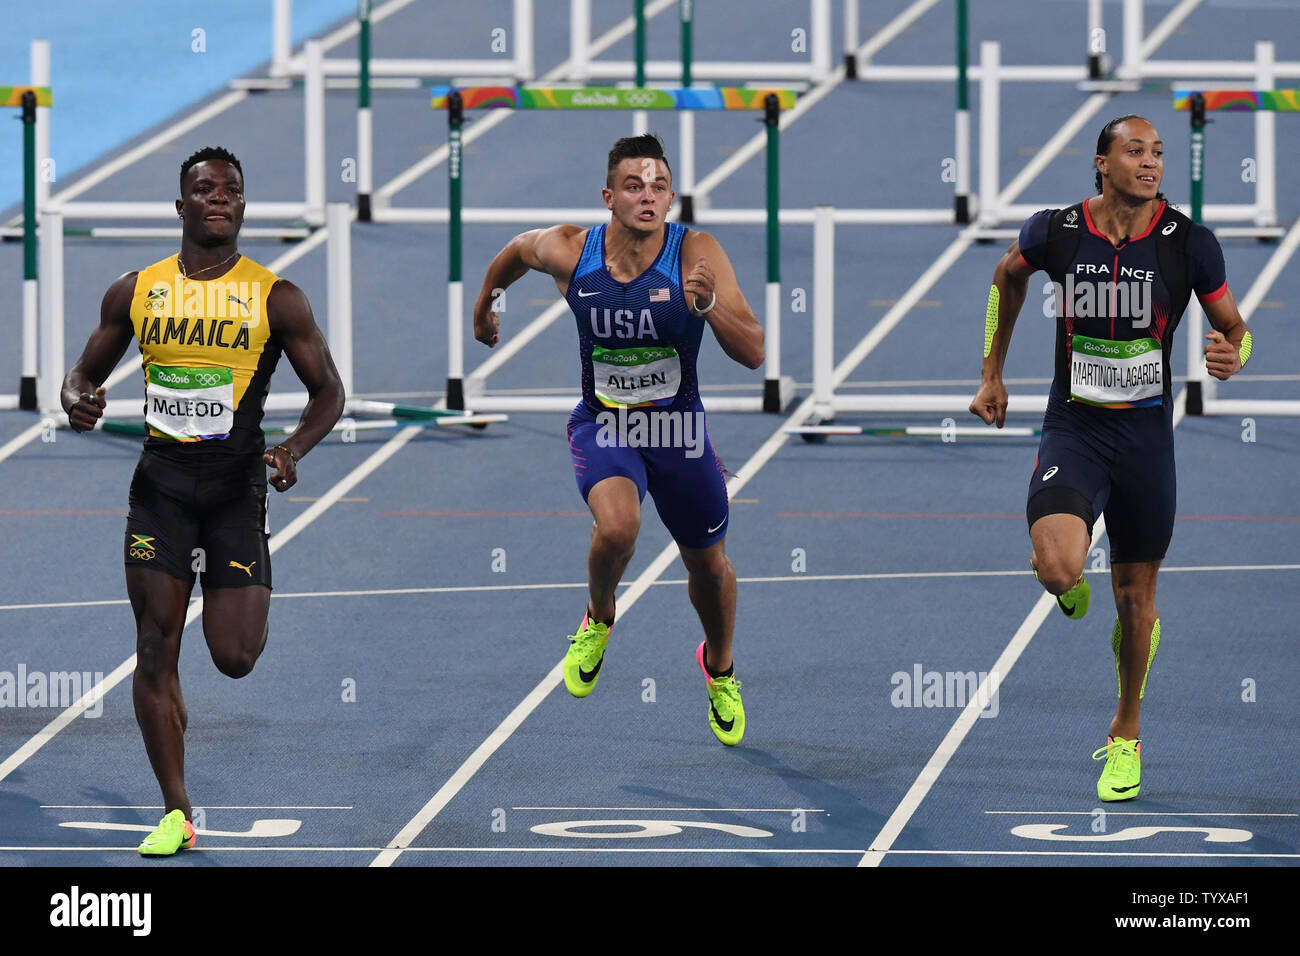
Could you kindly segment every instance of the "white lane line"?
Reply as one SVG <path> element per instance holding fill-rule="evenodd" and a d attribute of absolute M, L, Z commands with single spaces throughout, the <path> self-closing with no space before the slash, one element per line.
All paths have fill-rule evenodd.
<path fill-rule="evenodd" d="M 333 810 L 353 810 L 353 806 L 303 806 L 285 805 L 263 806 L 223 806 L 201 805 L 194 805 L 205 810 L 314 810 L 318 811 Z M 161 810 L 166 808 L 161 805 L 41 805 L 40 809 L 68 809 L 139 810 Z"/>
<path fill-rule="evenodd" d="M 1151 811 L 1117 811 L 1105 810 L 1106 815 L 1159 816 L 1218 817 L 1278 817 L 1291 818 L 1300 817 L 1298 813 L 1245 813 L 1223 812 Z M 1028 811 L 1006 810 L 984 810 L 984 814 L 999 815 L 1069 815 L 1092 816 L 1095 811 Z"/>
<path fill-rule="evenodd" d="M 738 577 L 737 582 L 741 584 L 823 582 L 849 582 L 879 580 L 916 580 L 954 578 L 1029 577 L 1033 572 L 1025 569 L 1003 570 L 846 573 L 839 574 Z M 340 590 L 273 593 L 272 600 L 466 593 L 582 589 L 588 587 L 587 582 L 509 585 L 419 587 L 405 588 Z M 1300 564 L 1259 565 L 1171 566 L 1161 568 L 1161 575 L 1181 573 L 1270 572 L 1300 570 Z M 126 599 L 0 605 L 0 611 L 34 610 L 124 605 L 130 602 Z M 687 579 L 661 579 L 651 582 L 652 587 L 682 586 L 688 583 Z M 1090 570 L 1088 575 L 1105 576 L 1111 573 L 1110 569 Z"/>
<path fill-rule="evenodd" d="M 519 811 L 585 811 L 646 812 L 724 812 L 747 813 L 792 813 L 796 812 L 813 813 L 825 813 L 825 809 L 803 808 L 726 808 L 704 807 L 566 807 L 524 806 L 510 808 Z"/>
<path fill-rule="evenodd" d="M 858 855 L 861 849 L 817 848 L 784 849 L 776 848 L 679 848 L 657 847 L 444 847 L 410 847 L 404 852 L 429 854 L 446 853 L 497 853 L 540 854 L 573 853 L 733 855 L 758 854 L 799 855 Z M 1074 857 L 1096 857 L 1265 860 L 1270 859 L 1300 859 L 1300 853 L 1231 853 L 1104 851 L 1058 851 L 940 850 L 891 850 L 890 855 Z M 343 853 L 373 853 L 384 849 L 377 847 L 260 846 L 201 846 L 187 851 L 187 855 L 222 852 Z M 139 853 L 135 847 L 95 846 L 0 846 L 0 852 L 105 853 Z"/>
<path fill-rule="evenodd" d="M 40 436 L 44 428 L 43 422 L 37 422 L 0 447 L 0 462 L 9 457 L 31 441 Z"/>
<path fill-rule="evenodd" d="M 1247 320 L 1257 309 L 1272 285 L 1300 246 L 1300 219 L 1292 227 L 1269 259 L 1248 291 L 1239 304 L 1239 313 Z"/>
<path fill-rule="evenodd" d="M 270 539 L 269 548 L 272 555 L 328 509 L 331 504 L 353 488 L 422 430 L 419 426 L 411 426 L 396 434 L 329 490 L 321 499 L 295 518 L 281 531 Z M 108 675 L 53 719 L 0 764 L 0 781 L 2 781 L 84 712 L 105 696 L 109 691 L 134 671 L 137 655 L 132 654 Z M 203 601 L 200 597 L 190 605 L 182 628 L 188 627 L 202 613 Z"/>

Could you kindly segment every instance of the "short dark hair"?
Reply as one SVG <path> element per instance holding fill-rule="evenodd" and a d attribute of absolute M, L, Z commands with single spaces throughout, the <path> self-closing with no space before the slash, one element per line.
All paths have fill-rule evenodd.
<path fill-rule="evenodd" d="M 1097 141 L 1096 156 L 1106 156 L 1111 146 L 1118 135 L 1116 129 L 1121 123 L 1131 120 L 1140 120 L 1151 125 L 1149 120 L 1137 114 L 1126 114 L 1112 119 L 1102 128 Z M 1103 179 L 1100 170 L 1095 169 L 1094 163 L 1095 183 L 1096 189 L 1099 194 L 1103 192 Z M 1167 201 L 1163 193 L 1158 191 L 1156 198 L 1163 201 Z"/>
<path fill-rule="evenodd" d="M 243 178 L 242 166 L 235 155 L 222 147 L 204 147 L 194 153 L 182 163 L 180 170 L 180 183 L 182 194 L 184 190 L 185 178 L 192 167 L 200 163 L 211 160 L 220 160 L 229 163 L 239 172 L 241 179 Z"/>
<path fill-rule="evenodd" d="M 621 160 L 632 158 L 646 158 L 663 161 L 668 166 L 670 178 L 673 172 L 664 154 L 664 149 L 662 141 L 657 134 L 647 133 L 639 136 L 619 138 L 609 152 L 607 166 L 607 188 L 613 188 L 614 183 L 613 179 Z"/>

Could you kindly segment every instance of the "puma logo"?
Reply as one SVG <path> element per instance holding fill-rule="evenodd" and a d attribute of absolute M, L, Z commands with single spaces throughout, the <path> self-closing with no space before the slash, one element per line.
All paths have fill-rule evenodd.
<path fill-rule="evenodd" d="M 251 578 L 252 576 L 252 567 L 256 565 L 256 561 L 246 566 L 241 564 L 237 561 L 231 560 L 228 566 L 244 570 L 247 575 Z"/>

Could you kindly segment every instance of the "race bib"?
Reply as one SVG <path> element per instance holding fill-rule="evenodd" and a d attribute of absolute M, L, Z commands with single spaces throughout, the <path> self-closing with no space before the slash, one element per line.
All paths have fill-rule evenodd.
<path fill-rule="evenodd" d="M 233 375 L 231 369 L 172 367 L 153 364 L 148 367 L 146 383 L 146 424 L 158 432 L 180 441 L 199 441 L 226 438 L 233 427 L 234 408 Z"/>
<path fill-rule="evenodd" d="M 1071 399 L 1089 404 L 1108 407 L 1142 407 L 1160 405 L 1163 400 L 1163 354 L 1160 342 L 1151 337 L 1127 341 L 1119 341 L 1086 337 L 1075 334 L 1072 338 L 1071 357 Z"/>
<path fill-rule="evenodd" d="M 607 407 L 627 407 L 650 404 L 665 404 L 675 398 L 681 383 L 681 370 L 679 357 L 674 348 L 655 346 L 612 350 L 599 347 L 593 348 L 592 359 L 596 397 Z"/>

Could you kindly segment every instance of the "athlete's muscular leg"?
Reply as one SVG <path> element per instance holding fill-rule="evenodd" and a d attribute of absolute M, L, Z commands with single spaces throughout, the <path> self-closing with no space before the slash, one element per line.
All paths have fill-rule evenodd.
<path fill-rule="evenodd" d="M 590 601 L 589 610 L 596 621 L 607 622 L 615 619 L 615 590 L 634 553 L 640 520 L 640 497 L 636 483 L 625 477 L 617 475 L 602 479 L 588 493 L 587 502 L 595 520 L 588 560 Z"/>
<path fill-rule="evenodd" d="M 217 587 L 205 586 L 203 617 L 204 634 L 213 661 L 222 673 L 233 678 L 240 678 L 250 673 L 265 646 L 268 633 L 268 617 L 271 589 L 261 585 L 250 585 L 243 587 Z"/>
<path fill-rule="evenodd" d="M 1082 572 L 1090 539 L 1086 522 L 1075 514 L 1057 513 L 1043 516 L 1034 522 L 1030 529 L 1032 546 L 1031 564 L 1037 571 L 1039 581 L 1046 590 L 1055 595 L 1063 594 L 1074 586 Z"/>
<path fill-rule="evenodd" d="M 151 765 L 162 789 L 166 813 L 180 808 L 189 819 L 191 810 L 184 784 L 184 734 L 187 724 L 187 715 L 181 692 L 177 666 L 181 637 L 192 583 L 157 571 L 129 567 L 126 571 L 127 589 L 137 625 L 137 663 L 133 678 L 133 703 Z"/>
<path fill-rule="evenodd" d="M 732 666 L 731 649 L 734 626 L 737 591 L 735 570 L 725 552 L 725 538 L 710 547 L 699 549 L 678 547 L 688 572 L 688 588 L 691 601 L 700 618 L 705 634 L 708 666 L 715 672 L 723 672 Z"/>
<path fill-rule="evenodd" d="M 1121 693 L 1115 716 L 1110 725 L 1110 734 L 1130 740 L 1140 737 L 1139 713 L 1141 705 L 1140 693 L 1147 671 L 1152 633 L 1158 614 L 1155 602 L 1156 580 L 1161 561 L 1116 563 L 1112 567 L 1112 585 L 1122 634 L 1119 664 Z"/>

